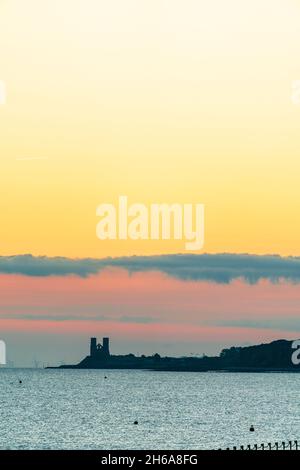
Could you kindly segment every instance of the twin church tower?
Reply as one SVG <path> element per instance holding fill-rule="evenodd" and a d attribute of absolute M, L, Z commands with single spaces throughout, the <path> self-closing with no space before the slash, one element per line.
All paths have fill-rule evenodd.
<path fill-rule="evenodd" d="M 105 359 L 109 358 L 110 354 L 109 349 L 109 338 L 104 336 L 103 340 L 103 344 L 97 344 L 97 338 L 93 337 L 92 337 L 90 341 L 90 357 L 97 359 Z"/>

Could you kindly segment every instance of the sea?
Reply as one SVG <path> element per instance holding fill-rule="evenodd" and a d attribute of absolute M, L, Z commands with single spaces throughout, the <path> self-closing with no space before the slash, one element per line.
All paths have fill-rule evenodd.
<path fill-rule="evenodd" d="M 141 450 L 169 449 L 188 450 L 217 449 L 251 444 L 272 443 L 300 439 L 300 374 L 286 373 L 157 372 L 134 370 L 77 370 L 41 369 L 4 369 L 0 370 L 0 449 L 50 449 Z M 252 425 L 255 432 L 249 432 Z"/>

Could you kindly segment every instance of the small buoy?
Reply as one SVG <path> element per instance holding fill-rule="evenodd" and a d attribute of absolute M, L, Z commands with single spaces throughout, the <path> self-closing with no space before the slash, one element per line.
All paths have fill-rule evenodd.
<path fill-rule="evenodd" d="M 107 376 L 105 376 L 104 379 L 107 379 Z"/>
<path fill-rule="evenodd" d="M 138 423 L 138 421 L 134 421 L 134 425 L 137 425 Z"/>
<path fill-rule="evenodd" d="M 22 384 L 22 380 L 19 380 L 19 384 Z"/>
<path fill-rule="evenodd" d="M 253 425 L 251 425 L 250 430 L 250 432 L 254 432 L 255 430 Z"/>

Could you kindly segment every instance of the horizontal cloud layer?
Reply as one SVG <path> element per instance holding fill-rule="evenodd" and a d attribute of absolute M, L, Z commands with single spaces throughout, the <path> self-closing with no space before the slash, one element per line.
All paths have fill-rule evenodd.
<path fill-rule="evenodd" d="M 242 279 L 251 284 L 256 283 L 263 278 L 276 283 L 281 279 L 290 282 L 300 283 L 300 257 L 282 257 L 274 255 L 267 255 L 263 256 L 243 254 L 204 254 L 200 255 L 188 254 L 174 254 L 176 255 L 138 256 L 116 258 L 94 259 L 90 258 L 84 259 L 73 259 L 61 257 L 50 258 L 46 257 L 35 257 L 31 255 L 5 256 L 0 257 L 0 274 L 16 274 L 28 276 L 66 276 L 71 275 L 86 277 L 97 273 L 106 268 L 114 267 L 124 269 L 131 273 L 138 272 L 158 271 L 174 278 L 187 281 L 207 281 L 219 283 L 229 283 L 236 279 Z"/>
<path fill-rule="evenodd" d="M 158 320 L 156 318 L 141 316 L 142 317 L 131 316 L 127 316 L 115 317 L 111 318 L 107 316 L 101 315 L 83 315 L 61 314 L 28 314 L 26 313 L 14 314 L 9 313 L 5 314 L 0 313 L 0 319 L 21 320 L 46 321 L 60 322 L 71 321 L 87 321 L 100 322 L 113 321 L 123 323 L 129 323 L 146 324 L 157 323 Z"/>
<path fill-rule="evenodd" d="M 218 326 L 238 328 L 244 328 L 261 329 L 259 330 L 268 329 L 286 331 L 300 332 L 300 319 L 292 317 L 286 317 L 283 313 L 282 318 L 265 318 L 249 319 L 231 320 L 219 322 L 214 323 Z"/>

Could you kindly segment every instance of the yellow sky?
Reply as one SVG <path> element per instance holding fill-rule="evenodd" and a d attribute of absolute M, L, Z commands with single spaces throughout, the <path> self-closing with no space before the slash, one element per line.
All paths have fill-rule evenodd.
<path fill-rule="evenodd" d="M 204 251 L 300 254 L 300 183 L 300 107 L 291 103 L 292 81 L 300 78 L 300 2 L 289 0 L 227 0 L 125 0 L 0 0 L 0 79 L 6 82 L 7 102 L 0 109 L 0 198 L 1 254 L 33 253 L 37 255 L 92 256 L 178 252 L 184 249 L 182 241 L 127 241 L 103 242 L 96 238 L 96 207 L 103 202 L 117 202 L 118 195 L 125 194 L 131 203 L 204 203 L 206 207 L 205 242 Z"/>

